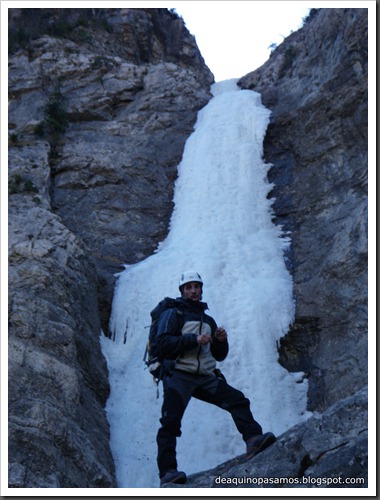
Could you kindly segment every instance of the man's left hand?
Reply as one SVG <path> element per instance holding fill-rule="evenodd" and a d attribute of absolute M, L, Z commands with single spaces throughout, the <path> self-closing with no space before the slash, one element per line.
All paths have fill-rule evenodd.
<path fill-rule="evenodd" d="M 218 327 L 215 332 L 215 336 L 218 341 L 223 342 L 227 340 L 227 334 L 226 330 L 222 327 Z"/>

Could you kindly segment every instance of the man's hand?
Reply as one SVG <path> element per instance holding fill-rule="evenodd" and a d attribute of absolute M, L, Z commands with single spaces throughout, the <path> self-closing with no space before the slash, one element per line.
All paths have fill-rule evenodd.
<path fill-rule="evenodd" d="M 226 341 L 227 337 L 227 333 L 226 330 L 222 327 L 218 327 L 215 332 L 215 336 L 218 341 L 222 342 Z"/>
<path fill-rule="evenodd" d="M 197 336 L 197 343 L 200 345 L 205 345 L 211 342 L 211 337 L 205 333 L 202 334 Z"/>

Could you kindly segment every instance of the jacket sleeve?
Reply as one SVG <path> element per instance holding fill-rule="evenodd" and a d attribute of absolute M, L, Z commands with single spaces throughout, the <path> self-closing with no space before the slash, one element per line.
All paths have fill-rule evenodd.
<path fill-rule="evenodd" d="M 215 339 L 212 341 L 211 348 L 211 352 L 216 361 L 223 361 L 227 356 L 229 349 L 229 345 L 227 340 L 220 342 L 219 340 Z"/>
<path fill-rule="evenodd" d="M 175 359 L 186 351 L 195 347 L 198 345 L 195 334 L 181 334 L 182 323 L 179 320 L 177 311 L 174 308 L 166 311 L 160 316 L 157 329 L 157 338 L 156 340 L 158 356 L 167 359 Z"/>
<path fill-rule="evenodd" d="M 226 340 L 222 342 L 216 339 L 214 335 L 217 325 L 215 324 L 213 328 L 213 331 L 211 347 L 211 352 L 216 361 L 220 362 L 224 360 L 227 356 L 229 350 L 229 346 L 227 338 Z"/>

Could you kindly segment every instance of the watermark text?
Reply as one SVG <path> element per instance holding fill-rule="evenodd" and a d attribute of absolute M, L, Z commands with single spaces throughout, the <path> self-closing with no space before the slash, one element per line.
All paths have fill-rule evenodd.
<path fill-rule="evenodd" d="M 234 485 L 238 486 L 243 485 L 248 485 L 263 486 L 267 485 L 272 486 L 281 485 L 283 486 L 290 485 L 322 487 L 341 486 L 351 486 L 353 485 L 360 486 L 365 484 L 365 478 L 353 478 L 331 477 L 302 477 L 298 478 L 286 477 L 252 477 L 248 476 L 236 477 L 225 477 L 217 476 L 214 480 L 215 484 L 222 485 Z"/>

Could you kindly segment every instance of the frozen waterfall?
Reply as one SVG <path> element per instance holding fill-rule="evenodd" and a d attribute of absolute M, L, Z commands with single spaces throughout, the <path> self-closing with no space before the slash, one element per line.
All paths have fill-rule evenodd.
<path fill-rule="evenodd" d="M 278 364 L 277 340 L 286 333 L 294 315 L 291 277 L 284 264 L 284 250 L 290 242 L 272 222 L 271 201 L 266 197 L 272 188 L 267 179 L 268 166 L 263 161 L 263 140 L 271 113 L 261 104 L 260 94 L 247 90 L 239 90 L 234 79 L 213 85 L 213 98 L 199 113 L 193 134 L 187 140 L 175 187 L 174 207 L 168 236 L 159 246 L 155 254 L 135 265 L 126 265 L 116 282 L 110 326 L 116 341 L 102 337 L 102 350 L 107 360 L 110 376 L 111 394 L 106 408 L 111 430 L 111 449 L 114 457 L 119 488 L 151 488 L 159 485 L 156 457 L 156 441 L 162 398 L 156 399 L 156 388 L 148 371 L 144 369 L 143 357 L 150 321 L 150 312 L 164 296 L 178 297 L 178 278 L 182 271 L 193 269 L 200 273 L 204 281 L 203 300 L 209 304 L 209 313 L 229 334 L 230 354 L 220 366 L 230 384 L 243 392 L 250 399 L 253 416 L 262 426 L 264 432 L 271 431 L 278 435 L 309 416 L 306 407 L 307 382 L 301 373 L 289 373 Z M 180 469 L 188 474 L 209 469 L 245 451 L 245 446 L 228 413 L 205 403 L 192 399 L 186 411 L 182 426 L 182 437 L 178 439 L 177 456 Z"/>

